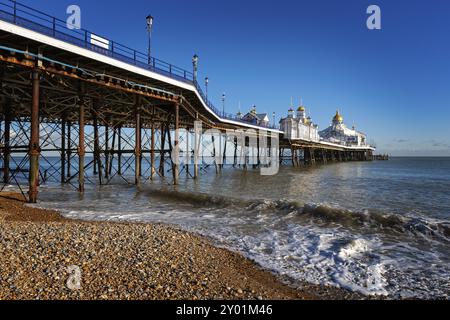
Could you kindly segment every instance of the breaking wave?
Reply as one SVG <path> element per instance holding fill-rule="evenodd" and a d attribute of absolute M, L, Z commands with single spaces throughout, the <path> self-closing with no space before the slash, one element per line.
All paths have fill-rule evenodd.
<path fill-rule="evenodd" d="M 324 204 L 304 204 L 300 202 L 285 199 L 277 200 L 248 200 L 208 194 L 161 190 L 152 190 L 151 194 L 160 197 L 177 201 L 187 202 L 195 206 L 202 207 L 206 207 L 215 206 L 219 208 L 228 207 L 234 207 L 242 210 L 262 212 L 268 214 L 276 214 L 295 215 L 300 218 L 308 218 L 313 221 L 325 223 L 335 223 L 350 228 L 363 228 L 372 230 L 373 232 L 396 233 L 413 236 L 418 236 L 432 240 L 438 240 L 450 242 L 450 223 L 429 218 L 411 216 L 379 211 L 371 209 L 366 209 L 359 211 L 351 210 L 329 206 Z"/>

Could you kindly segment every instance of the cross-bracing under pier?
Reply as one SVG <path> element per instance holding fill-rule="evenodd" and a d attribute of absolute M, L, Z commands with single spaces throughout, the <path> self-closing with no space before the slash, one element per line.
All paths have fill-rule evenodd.
<path fill-rule="evenodd" d="M 51 61 L 41 60 L 34 56 L 11 51 L 0 54 L 1 103 L 0 108 L 1 119 L 0 128 L 0 173 L 4 187 L 9 184 L 17 185 L 30 202 L 36 202 L 39 184 L 49 182 L 67 183 L 82 192 L 86 183 L 106 185 L 117 179 L 137 185 L 146 180 L 170 175 L 173 183 L 177 184 L 180 171 L 184 171 L 188 177 L 197 178 L 201 172 L 213 166 L 218 173 L 226 164 L 248 168 L 250 154 L 254 154 L 257 160 L 253 165 L 258 166 L 260 157 L 270 155 L 271 139 L 256 136 L 256 149 L 249 143 L 250 137 L 245 137 L 242 145 L 236 137 L 227 139 L 224 134 L 226 130 L 233 129 L 231 125 L 215 122 L 201 114 L 181 95 L 172 94 L 166 91 L 150 88 L 112 75 L 92 76 Z M 177 145 L 185 157 L 192 158 L 193 166 L 188 160 L 182 167 L 172 160 L 172 153 Z M 199 121 L 204 129 L 215 129 L 219 135 L 206 136 L 194 134 L 195 121 Z M 200 148 L 210 150 L 211 162 L 206 162 L 203 158 L 194 156 Z M 28 181 L 28 190 L 24 188 L 24 181 Z M 268 139 L 265 143 L 260 139 Z"/>

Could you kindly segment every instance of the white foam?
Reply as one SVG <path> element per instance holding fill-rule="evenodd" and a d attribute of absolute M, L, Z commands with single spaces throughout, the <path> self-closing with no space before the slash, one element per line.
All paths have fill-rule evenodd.
<path fill-rule="evenodd" d="M 338 255 L 340 259 L 346 260 L 353 257 L 359 256 L 364 253 L 369 251 L 369 245 L 370 245 L 368 241 L 363 239 L 356 239 L 354 240 L 353 240 L 347 245 L 341 248 Z"/>
<path fill-rule="evenodd" d="M 147 198 L 118 202 L 114 194 L 109 198 L 104 196 L 100 199 L 90 199 L 73 201 L 43 202 L 38 205 L 42 207 L 59 209 L 67 217 L 91 220 L 135 221 L 144 222 L 159 222 L 176 225 L 186 230 L 199 233 L 215 240 L 218 245 L 237 251 L 254 260 L 262 266 L 277 273 L 287 275 L 293 279 L 304 280 L 314 283 L 338 286 L 369 295 L 395 295 L 427 297 L 432 293 L 433 287 L 420 291 L 413 289 L 418 286 L 415 282 L 421 275 L 414 276 L 409 270 L 425 270 L 417 261 L 410 258 L 405 254 L 418 250 L 412 246 L 403 246 L 399 243 L 387 245 L 376 236 L 357 234 L 344 229 L 297 222 L 295 215 L 288 218 L 282 215 L 266 213 L 258 215 L 226 208 L 204 208 L 182 207 L 152 200 L 151 206 Z M 435 261 L 435 265 L 442 266 L 444 274 L 449 271 L 439 261 L 438 257 L 427 253 L 423 260 Z M 403 248 L 405 253 L 396 265 L 397 256 L 390 256 Z M 435 295 L 445 296 L 445 288 L 436 289 Z M 427 284 L 420 284 L 422 288 Z M 435 272 L 439 275 L 440 269 Z"/>

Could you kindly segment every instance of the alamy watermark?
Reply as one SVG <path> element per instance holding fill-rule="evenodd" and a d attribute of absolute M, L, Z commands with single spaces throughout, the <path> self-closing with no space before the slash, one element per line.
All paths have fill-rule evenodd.
<path fill-rule="evenodd" d="M 263 130 L 247 129 L 227 130 L 223 133 L 217 129 L 210 129 L 203 131 L 201 121 L 195 121 L 194 126 L 194 138 L 189 140 L 190 133 L 184 129 L 178 129 L 174 135 L 185 138 L 184 143 L 176 143 L 171 154 L 172 162 L 178 165 L 189 165 L 193 164 L 214 165 L 221 165 L 225 163 L 231 163 L 241 166 L 259 166 L 261 175 L 274 175 L 278 173 L 279 167 L 279 134 L 270 132 Z M 231 144 L 233 147 L 227 149 Z"/>
<path fill-rule="evenodd" d="M 75 265 L 72 265 L 66 268 L 69 275 L 68 280 L 67 278 L 66 284 L 67 288 L 71 290 L 77 290 L 81 289 L 81 271 L 80 267 Z"/>
<path fill-rule="evenodd" d="M 368 29 L 371 30 L 381 30 L 381 8 L 377 5 L 370 5 L 367 9 L 366 13 L 371 15 L 367 18 L 366 24 Z"/>
<path fill-rule="evenodd" d="M 77 5 L 69 5 L 66 10 L 66 13 L 69 15 L 66 21 L 66 25 L 68 29 L 73 30 L 81 29 L 81 8 Z"/>

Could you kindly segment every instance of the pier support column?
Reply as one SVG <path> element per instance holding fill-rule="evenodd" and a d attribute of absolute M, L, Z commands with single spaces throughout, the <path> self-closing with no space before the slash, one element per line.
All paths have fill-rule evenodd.
<path fill-rule="evenodd" d="M 38 190 L 39 170 L 39 158 L 40 154 L 39 135 L 39 111 L 40 89 L 40 75 L 38 71 L 33 71 L 32 76 L 32 95 L 31 118 L 31 129 L 29 149 L 30 162 L 29 183 L 29 203 L 36 203 L 37 199 Z"/>
<path fill-rule="evenodd" d="M 108 170 L 109 178 L 112 174 L 113 162 L 114 158 L 116 141 L 116 133 L 117 135 L 116 129 L 116 125 L 113 125 L 113 134 L 111 147 L 110 151 L 108 155 L 109 159 L 109 166 Z"/>
<path fill-rule="evenodd" d="M 180 147 L 179 142 L 180 144 L 179 137 L 179 103 L 175 103 L 175 123 L 174 142 L 174 146 L 175 152 L 170 156 L 172 156 L 173 168 L 173 183 L 174 185 L 178 185 L 179 181 L 179 161 L 180 163 L 179 154 L 179 149 Z"/>
<path fill-rule="evenodd" d="M 60 176 L 60 182 L 63 184 L 65 181 L 66 157 L 66 117 L 67 116 L 63 115 L 61 123 L 61 150 L 60 165 L 61 169 Z"/>
<path fill-rule="evenodd" d="M 200 123 L 198 122 L 198 118 L 197 118 L 194 124 L 194 179 L 198 179 L 198 166 L 200 155 L 200 136 L 201 132 L 200 127 Z"/>
<path fill-rule="evenodd" d="M 327 151 L 324 149 L 321 150 L 323 162 L 325 165 L 327 162 Z"/>
<path fill-rule="evenodd" d="M 150 162 L 151 166 L 150 171 L 150 178 L 153 179 L 156 171 L 155 166 L 155 126 L 153 122 L 152 121 L 151 128 L 151 139 Z"/>
<path fill-rule="evenodd" d="M 108 179 L 109 177 L 109 168 L 110 162 L 109 155 L 110 157 L 109 142 L 109 125 L 107 124 L 105 124 L 105 148 L 104 153 L 105 161 L 105 165 L 104 169 L 105 173 L 104 172 L 105 179 Z"/>
<path fill-rule="evenodd" d="M 217 175 L 219 172 L 218 165 L 216 160 L 216 156 L 215 139 L 214 135 L 213 133 L 211 137 L 212 141 L 213 151 L 213 157 L 214 159 L 215 171 Z"/>
<path fill-rule="evenodd" d="M 304 151 L 304 160 L 305 164 L 307 164 L 311 165 L 315 163 L 314 153 L 314 149 L 312 148 L 305 148 Z"/>
<path fill-rule="evenodd" d="M 260 163 L 260 139 L 258 134 L 257 133 L 256 140 L 256 148 L 257 158 L 256 165 L 253 161 L 253 169 L 255 169 L 259 167 Z M 254 158 L 254 153 L 253 154 L 252 152 L 253 160 Z M 254 149 L 253 148 L 253 153 L 254 151 Z"/>
<path fill-rule="evenodd" d="M 103 176 L 102 171 L 102 166 L 100 154 L 99 138 L 98 123 L 98 118 L 97 114 L 98 108 L 97 100 L 93 102 L 94 115 L 93 119 L 94 133 L 94 174 L 98 174 L 99 184 L 102 185 Z"/>
<path fill-rule="evenodd" d="M 70 121 L 67 121 L 67 178 L 70 178 L 71 176 L 71 164 L 72 152 L 72 148 L 71 131 L 72 125 Z"/>
<path fill-rule="evenodd" d="M 186 162 L 185 165 L 186 173 L 186 177 L 189 177 L 190 172 L 189 171 L 189 163 L 191 158 L 190 151 L 190 142 L 189 144 L 190 129 L 188 128 L 187 127 L 185 131 L 186 135 L 186 154 L 185 158 Z"/>
<path fill-rule="evenodd" d="M 238 141 L 237 137 L 234 137 L 233 144 L 234 144 L 234 148 L 233 163 L 233 167 L 236 167 L 237 163 L 237 153 Z"/>
<path fill-rule="evenodd" d="M 292 166 L 295 167 L 296 167 L 296 152 L 295 148 L 291 147 L 291 158 Z"/>
<path fill-rule="evenodd" d="M 79 97 L 78 101 L 79 107 L 79 132 L 78 155 L 78 176 L 79 192 L 84 192 L 84 184 L 85 180 L 84 176 L 85 170 L 84 166 L 85 162 L 85 110 L 84 83 L 80 83 Z"/>
<path fill-rule="evenodd" d="M 9 178 L 10 156 L 10 146 L 11 112 L 11 102 L 8 98 L 4 106 L 5 129 L 4 136 L 3 160 L 4 165 L 3 172 L 3 181 L 5 184 L 9 183 L 10 178 Z"/>
<path fill-rule="evenodd" d="M 138 185 L 140 184 L 140 167 L 141 147 L 141 126 L 140 107 L 141 109 L 140 102 L 140 96 L 136 95 L 135 100 L 135 184 Z"/>
<path fill-rule="evenodd" d="M 226 161 L 227 144 L 227 137 L 225 133 L 223 136 L 224 145 L 222 159 L 221 168 L 222 170 L 224 166 Z"/>
<path fill-rule="evenodd" d="M 117 151 L 118 157 L 117 161 L 118 165 L 118 172 L 117 170 L 118 175 L 122 175 L 122 127 L 123 126 L 119 125 L 118 130 L 118 149 Z"/>
<path fill-rule="evenodd" d="M 164 177 L 164 171 L 165 153 L 165 139 L 166 131 L 164 123 L 161 123 L 160 128 L 160 140 L 161 138 L 160 147 L 160 155 L 159 172 L 162 177 Z"/>

